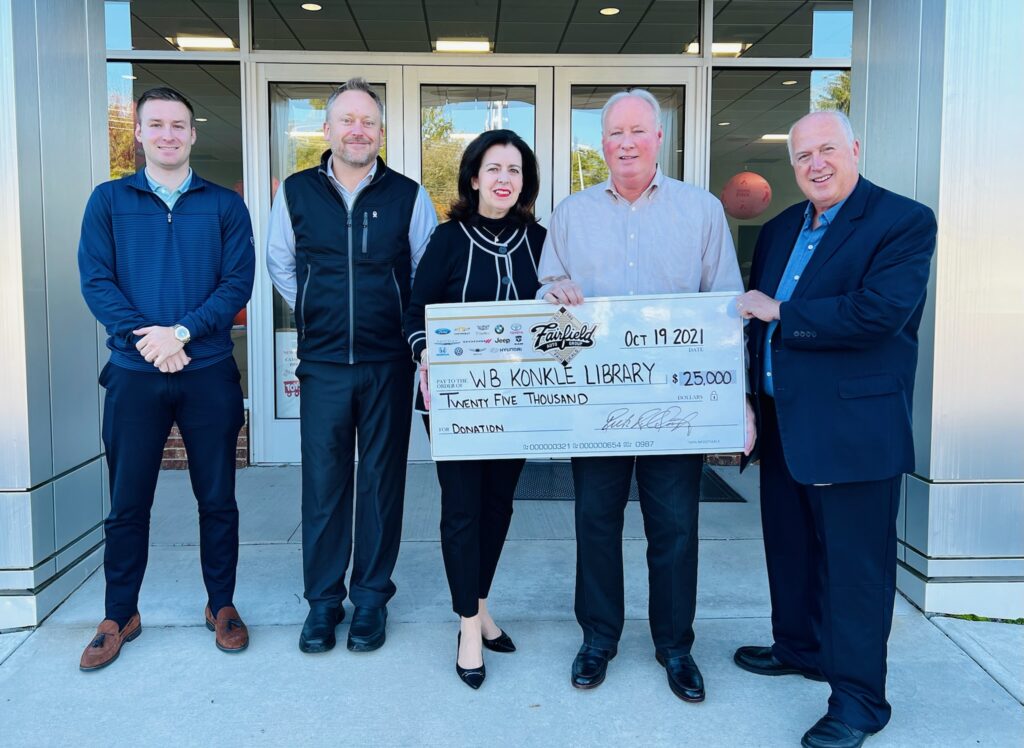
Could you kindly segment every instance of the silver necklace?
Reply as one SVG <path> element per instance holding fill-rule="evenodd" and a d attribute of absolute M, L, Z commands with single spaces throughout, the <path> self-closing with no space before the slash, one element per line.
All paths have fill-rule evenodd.
<path fill-rule="evenodd" d="M 489 236 L 495 244 L 499 244 L 501 236 L 504 234 L 505 228 L 502 229 L 496 234 L 487 229 L 482 226 L 478 226 L 478 228 Z"/>

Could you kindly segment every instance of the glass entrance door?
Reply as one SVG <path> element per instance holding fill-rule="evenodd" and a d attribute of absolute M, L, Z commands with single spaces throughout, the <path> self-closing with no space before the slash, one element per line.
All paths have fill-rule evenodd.
<path fill-rule="evenodd" d="M 246 175 L 257 187 L 248 192 L 253 216 L 259 269 L 251 305 L 250 348 L 250 439 L 253 461 L 259 464 L 294 463 L 300 460 L 298 416 L 300 393 L 295 373 L 295 322 L 290 309 L 271 286 L 264 259 L 270 204 L 280 183 L 290 174 L 317 163 L 327 146 L 321 134 L 326 100 L 333 88 L 356 74 L 366 77 L 385 101 L 385 139 L 382 152 L 390 166 L 424 184 L 442 222 L 455 195 L 459 161 L 466 144 L 485 129 L 514 129 L 535 151 L 542 172 L 536 214 L 545 223 L 554 205 L 572 193 L 608 178 L 601 151 L 600 109 L 609 95 L 631 85 L 648 88 L 661 102 L 664 142 L 659 162 L 667 175 L 704 185 L 706 172 L 697 143 L 697 71 L 693 68 L 608 67 L 596 66 L 560 67 L 475 66 L 254 64 L 245 131 L 256 134 L 246 152 Z M 411 460 L 429 460 L 429 446 L 418 418 L 413 420 L 410 453 Z"/>
<path fill-rule="evenodd" d="M 456 183 L 461 154 L 471 140 L 486 130 L 513 129 L 534 150 L 541 168 L 541 184 L 535 213 L 542 219 L 551 213 L 551 196 L 550 166 L 552 157 L 552 91 L 553 69 L 545 67 L 530 68 L 417 66 L 404 68 L 406 154 L 408 173 L 418 175 L 434 202 L 440 220 L 445 220 L 447 211 L 457 194 Z"/>
<path fill-rule="evenodd" d="M 601 148 L 601 109 L 612 94 L 630 87 L 642 87 L 651 92 L 660 104 L 663 141 L 658 164 L 666 175 L 681 180 L 702 184 L 706 177 L 703 168 L 698 168 L 696 141 L 696 72 L 695 68 L 599 67 L 566 67 L 555 70 L 554 166 L 553 171 L 554 193 L 556 200 L 606 180 L 608 175 Z"/>
<path fill-rule="evenodd" d="M 259 208 L 253 211 L 259 273 L 256 279 L 251 306 L 255 314 L 250 354 L 252 377 L 250 438 L 254 463 L 294 463 L 300 461 L 299 420 L 300 387 L 295 373 L 297 336 L 293 312 L 271 284 L 264 259 L 270 206 L 280 184 L 292 173 L 318 164 L 327 146 L 323 133 L 326 102 L 334 88 L 356 74 L 365 77 L 385 103 L 385 134 L 381 152 L 388 164 L 401 171 L 403 165 L 401 67 L 393 66 L 281 65 L 257 65 L 256 96 L 256 145 L 247 153 L 249 174 L 256 174 L 255 199 Z M 397 136 L 391 129 L 396 122 Z"/>

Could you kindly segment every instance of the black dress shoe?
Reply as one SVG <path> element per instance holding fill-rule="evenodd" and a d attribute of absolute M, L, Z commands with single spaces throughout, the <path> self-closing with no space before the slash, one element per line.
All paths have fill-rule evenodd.
<path fill-rule="evenodd" d="M 859 748 L 872 733 L 866 733 L 850 726 L 829 714 L 820 719 L 814 726 L 803 735 L 801 745 L 805 748 Z"/>
<path fill-rule="evenodd" d="M 516 651 L 514 643 L 506 633 L 502 631 L 499 636 L 493 639 L 482 638 L 483 646 L 492 651 L 502 653 L 512 653 Z"/>
<path fill-rule="evenodd" d="M 461 631 L 457 638 L 457 648 L 455 668 L 458 676 L 464 683 L 475 690 L 480 688 L 486 677 L 486 670 L 483 661 L 479 668 L 462 668 L 458 663 L 458 653 L 461 642 Z"/>
<path fill-rule="evenodd" d="M 696 703 L 704 701 L 705 693 L 703 678 L 691 655 L 684 655 L 665 658 L 660 653 L 656 653 L 656 659 L 666 670 L 669 685 L 673 693 L 679 698 L 687 702 Z"/>
<path fill-rule="evenodd" d="M 307 616 L 299 640 L 299 647 L 302 652 L 309 653 L 322 653 L 333 649 L 336 643 L 335 628 L 344 618 L 344 609 L 340 606 L 331 606 L 319 604 L 313 604 Z"/>
<path fill-rule="evenodd" d="M 347 641 L 347 648 L 354 652 L 368 652 L 380 648 L 385 642 L 386 636 L 385 632 L 387 615 L 386 607 L 375 608 L 361 607 L 355 607 Z"/>
<path fill-rule="evenodd" d="M 773 654 L 771 647 L 751 646 L 745 646 L 737 649 L 734 655 L 734 661 L 741 669 L 761 675 L 776 676 L 796 674 L 811 680 L 822 682 L 826 680 L 824 676 L 818 672 L 809 671 L 786 665 L 777 660 Z"/>
<path fill-rule="evenodd" d="M 617 652 L 592 646 L 584 643 L 573 661 L 571 681 L 573 687 L 580 689 L 590 689 L 595 688 L 605 681 L 608 663 Z"/>

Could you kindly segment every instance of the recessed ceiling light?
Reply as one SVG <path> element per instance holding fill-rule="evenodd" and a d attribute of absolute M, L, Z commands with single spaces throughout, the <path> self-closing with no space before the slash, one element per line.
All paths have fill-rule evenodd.
<path fill-rule="evenodd" d="M 314 12 L 322 10 L 322 5 L 315 3 L 303 3 L 300 7 L 304 10 Z"/>
<path fill-rule="evenodd" d="M 434 49 L 438 52 L 484 53 L 489 53 L 491 50 L 491 44 L 489 40 L 485 38 L 466 39 L 450 38 L 437 38 Z"/>
<path fill-rule="evenodd" d="M 768 133 L 761 136 L 760 140 L 766 142 L 785 142 L 788 138 L 787 134 L 783 133 Z"/>
<path fill-rule="evenodd" d="M 120 76 L 124 79 L 129 80 L 136 80 L 138 76 L 127 74 Z"/>
<path fill-rule="evenodd" d="M 727 121 L 725 121 L 717 123 L 718 126 L 726 126 L 731 125 L 731 122 Z"/>
<path fill-rule="evenodd" d="M 230 38 L 224 37 L 194 36 L 178 36 L 176 37 L 165 37 L 170 43 L 176 46 L 183 51 L 188 49 L 203 50 L 231 50 L 235 49 L 234 43 Z"/>
<path fill-rule="evenodd" d="M 787 81 L 782 81 L 782 85 L 785 86 L 790 86 L 795 85 L 799 82 L 796 80 L 785 80 Z"/>
<path fill-rule="evenodd" d="M 607 7 L 599 9 L 599 13 L 602 15 L 607 16 L 613 16 L 619 14 L 620 9 L 615 7 Z"/>
<path fill-rule="evenodd" d="M 208 118 L 198 117 L 196 118 L 196 122 L 207 122 L 208 120 Z"/>

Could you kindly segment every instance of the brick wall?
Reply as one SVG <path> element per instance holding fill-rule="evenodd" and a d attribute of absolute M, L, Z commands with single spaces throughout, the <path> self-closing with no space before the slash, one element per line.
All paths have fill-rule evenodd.
<path fill-rule="evenodd" d="M 175 423 L 165 445 L 161 465 L 161 469 L 188 469 L 188 464 L 183 442 L 178 428 Z M 245 420 L 239 433 L 236 448 L 236 468 L 247 467 L 249 463 L 248 452 L 248 425 L 249 413 L 247 409 L 244 414 Z"/>
<path fill-rule="evenodd" d="M 724 467 L 738 467 L 740 464 L 741 456 L 738 454 L 726 453 L 728 454 L 707 454 L 705 457 L 705 462 L 710 465 Z"/>

